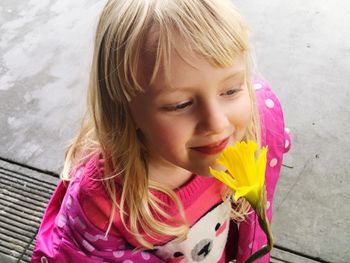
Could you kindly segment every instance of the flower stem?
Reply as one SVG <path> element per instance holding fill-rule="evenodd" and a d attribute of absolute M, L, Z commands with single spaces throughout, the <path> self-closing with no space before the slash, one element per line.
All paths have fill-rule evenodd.
<path fill-rule="evenodd" d="M 246 260 L 245 263 L 251 263 L 262 257 L 267 254 L 272 250 L 273 246 L 273 238 L 272 233 L 266 211 L 266 190 L 265 185 L 262 190 L 261 195 L 258 206 L 257 205 L 256 211 L 255 211 L 258 217 L 258 221 L 261 228 L 264 232 L 266 234 L 267 240 L 267 244 L 257 251 Z"/>

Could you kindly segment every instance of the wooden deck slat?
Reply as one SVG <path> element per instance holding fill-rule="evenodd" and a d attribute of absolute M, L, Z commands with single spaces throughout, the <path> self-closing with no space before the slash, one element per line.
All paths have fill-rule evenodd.
<path fill-rule="evenodd" d="M 0 197 L 1 203 L 0 201 L 0 206 L 5 207 L 15 204 L 15 205 L 19 205 L 25 208 L 41 214 L 45 211 L 45 206 L 39 205 L 42 203 L 36 203 L 29 199 L 30 198 L 25 198 L 21 195 L 20 195 L 13 193 L 6 189 L 0 189 Z"/>
<path fill-rule="evenodd" d="M 0 260 L 1 263 L 23 262 L 29 263 L 32 251 L 34 247 L 34 239 L 47 203 L 53 192 L 59 179 L 53 176 L 0 160 Z"/>
<path fill-rule="evenodd" d="M 54 190 L 56 186 L 57 181 L 52 181 L 51 179 L 47 180 L 43 180 L 41 177 L 41 175 L 37 176 L 33 176 L 27 177 L 28 176 L 24 173 L 23 173 L 6 168 L 0 166 L 0 173 L 7 174 L 11 175 L 11 177 L 18 179 L 23 182 L 26 182 L 32 184 L 40 185 L 44 185 L 50 189 L 50 190 Z M 28 168 L 19 167 L 19 170 L 27 169 Z M 0 160 L 0 165 L 3 164 L 5 162 Z M 13 167 L 13 164 L 9 164 L 12 165 Z"/>
<path fill-rule="evenodd" d="M 25 181 L 15 178 L 10 174 L 4 173 L 1 170 L 0 172 L 2 175 L 2 179 L 6 181 L 5 182 L 12 184 L 21 188 L 27 188 L 29 192 L 41 193 L 39 194 L 45 196 L 50 195 L 50 193 L 55 189 L 52 189 L 50 185 L 46 184 L 29 183 Z"/>

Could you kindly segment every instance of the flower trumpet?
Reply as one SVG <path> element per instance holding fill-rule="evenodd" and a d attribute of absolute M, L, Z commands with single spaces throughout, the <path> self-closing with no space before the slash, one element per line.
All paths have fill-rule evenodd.
<path fill-rule="evenodd" d="M 237 202 L 239 198 L 245 198 L 257 214 L 259 223 L 260 226 L 267 236 L 268 244 L 253 254 L 246 262 L 247 263 L 253 262 L 268 253 L 273 248 L 273 240 L 268 218 L 266 214 L 266 199 L 265 176 L 267 147 L 263 147 L 255 159 L 255 152 L 257 151 L 258 145 L 252 141 L 247 142 L 239 142 L 232 146 L 228 146 L 218 158 L 217 162 L 225 167 L 227 171 L 219 171 L 209 167 L 210 173 L 216 178 L 226 185 L 232 190 L 234 194 L 233 198 Z"/>

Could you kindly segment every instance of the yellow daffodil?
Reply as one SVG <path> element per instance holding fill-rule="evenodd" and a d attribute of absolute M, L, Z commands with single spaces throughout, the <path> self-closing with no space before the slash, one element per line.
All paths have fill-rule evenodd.
<path fill-rule="evenodd" d="M 265 233 L 267 238 L 267 244 L 251 255 L 244 263 L 252 263 L 268 253 L 273 248 L 273 238 L 268 218 L 266 212 L 266 202 L 265 175 L 267 147 L 263 147 L 259 153 L 257 158 L 255 158 L 255 152 L 257 151 L 258 145 L 252 141 L 246 142 L 239 142 L 232 146 L 226 148 L 217 160 L 218 163 L 224 166 L 227 170 L 226 172 L 215 170 L 209 167 L 211 174 L 216 178 L 231 188 L 234 193 L 234 200 L 236 201 L 240 198 L 245 198 L 250 204 L 255 211 L 258 218 L 259 225 Z"/>
<path fill-rule="evenodd" d="M 227 172 L 214 170 L 210 167 L 210 173 L 216 178 L 228 186 L 233 190 L 235 201 L 244 196 L 256 211 L 261 195 L 261 191 L 263 190 L 265 174 L 267 147 L 263 147 L 258 155 L 257 159 L 255 159 L 255 153 L 258 147 L 256 143 L 252 141 L 247 142 L 239 142 L 232 146 L 226 148 L 217 160 L 217 162 L 225 167 L 229 171 Z"/>

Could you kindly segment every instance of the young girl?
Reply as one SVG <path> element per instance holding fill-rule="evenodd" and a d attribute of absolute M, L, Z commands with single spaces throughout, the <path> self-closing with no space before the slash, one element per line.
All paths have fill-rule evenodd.
<path fill-rule="evenodd" d="M 241 263 L 267 242 L 259 227 L 255 214 L 249 211 L 249 206 L 244 200 L 237 203 L 232 202 L 232 193 L 221 183 L 209 175 L 209 166 L 215 166 L 215 160 L 226 146 L 242 140 L 254 140 L 260 144 L 269 146 L 266 180 L 268 201 L 268 215 L 271 220 L 271 203 L 282 160 L 282 154 L 290 148 L 290 140 L 284 128 L 282 111 L 279 102 L 266 83 L 261 80 L 252 80 L 251 62 L 246 23 L 228 0 L 108 0 L 98 24 L 88 97 L 89 110 L 81 131 L 67 151 L 63 177 L 49 203 L 37 236 L 32 262 L 125 262 L 227 262 L 234 259 Z M 265 256 L 258 262 L 269 262 L 269 257 Z"/>

